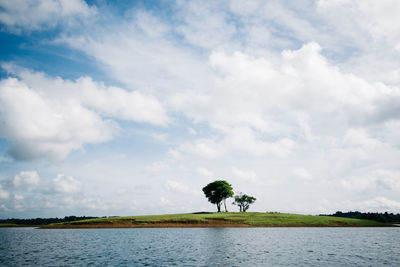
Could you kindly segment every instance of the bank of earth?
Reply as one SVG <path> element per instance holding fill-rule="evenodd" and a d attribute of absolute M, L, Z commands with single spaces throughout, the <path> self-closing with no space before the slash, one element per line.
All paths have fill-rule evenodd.
<path fill-rule="evenodd" d="M 208 213 L 200 213 L 175 214 L 161 215 L 136 216 L 120 217 L 109 217 L 69 222 L 52 224 L 40 227 L 46 229 L 91 228 L 155 228 L 184 227 L 383 227 L 392 225 L 381 223 L 376 221 L 326 216 L 322 216 L 304 215 L 269 212 L 264 213 L 256 212 L 236 213 L 238 212 Z"/>

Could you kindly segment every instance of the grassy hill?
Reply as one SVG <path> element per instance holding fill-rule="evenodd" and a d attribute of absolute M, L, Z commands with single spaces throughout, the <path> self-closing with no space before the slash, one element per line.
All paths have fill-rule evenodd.
<path fill-rule="evenodd" d="M 325 216 L 300 215 L 296 214 L 274 213 L 248 212 L 244 213 L 230 212 L 228 213 L 196 213 L 180 214 L 158 215 L 140 216 L 118 217 L 99 218 L 77 221 L 51 224 L 43 227 L 48 229 L 51 228 L 55 229 L 60 228 L 129 228 L 174 227 L 371 227 L 390 226 L 390 225 L 370 220 L 366 220 Z"/>

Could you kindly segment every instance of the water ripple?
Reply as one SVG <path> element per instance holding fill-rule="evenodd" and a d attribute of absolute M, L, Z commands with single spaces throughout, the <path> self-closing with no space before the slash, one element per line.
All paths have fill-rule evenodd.
<path fill-rule="evenodd" d="M 39 230 L 31 228 L 0 228 L 0 266 L 294 266 L 400 266 L 400 228 L 180 228 L 158 229 L 97 229 Z"/>

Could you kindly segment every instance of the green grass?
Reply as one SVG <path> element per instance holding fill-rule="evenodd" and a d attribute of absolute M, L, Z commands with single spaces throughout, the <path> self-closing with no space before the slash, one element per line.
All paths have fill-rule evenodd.
<path fill-rule="evenodd" d="M 277 213 L 270 213 L 250 212 L 242 213 L 230 212 L 228 213 L 219 213 L 197 214 L 190 213 L 186 214 L 153 215 L 143 216 L 113 217 L 104 218 L 100 218 L 62 223 L 53 224 L 44 228 L 61 227 L 67 227 L 82 226 L 86 225 L 91 226 L 102 226 L 123 225 L 127 226 L 132 225 L 142 225 L 162 223 L 175 224 L 173 223 L 186 224 L 206 224 L 214 221 L 233 224 L 245 224 L 251 226 L 294 227 L 316 227 L 359 226 L 363 227 L 384 226 L 388 225 L 381 223 L 375 221 L 325 216 L 319 216 Z"/>

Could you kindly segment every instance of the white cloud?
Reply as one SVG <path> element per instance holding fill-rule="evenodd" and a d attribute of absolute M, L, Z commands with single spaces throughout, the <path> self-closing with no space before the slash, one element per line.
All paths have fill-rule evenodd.
<path fill-rule="evenodd" d="M 220 144 L 214 140 L 210 139 L 198 139 L 191 143 L 186 143 L 181 145 L 178 149 L 183 152 L 196 155 L 205 158 L 210 158 L 210 159 L 218 157 L 224 155 L 226 152 L 224 147 Z"/>
<path fill-rule="evenodd" d="M 13 183 L 15 187 L 18 187 L 26 184 L 33 185 L 38 185 L 39 181 L 40 183 L 40 178 L 39 174 L 35 171 L 21 171 L 20 173 L 14 176 Z"/>
<path fill-rule="evenodd" d="M 259 46 L 270 47 L 266 41 L 281 45 L 277 54 L 267 49 L 254 51 L 252 46 L 247 43 L 251 36 L 242 43 L 243 47 L 229 38 L 236 33 L 237 28 L 227 32 L 213 44 L 203 42 L 209 32 L 195 21 L 184 21 L 183 26 L 176 29 L 171 24 L 160 32 L 147 34 L 141 30 L 136 31 L 137 23 L 127 22 L 110 34 L 84 34 L 80 36 L 65 36 L 59 40 L 83 51 L 108 67 L 112 76 L 130 86 L 146 85 L 146 92 L 163 101 L 164 107 L 172 113 L 189 118 L 188 128 L 195 128 L 197 133 L 172 147 L 166 155 L 171 162 L 168 168 L 178 173 L 181 165 L 191 166 L 197 173 L 196 166 L 202 165 L 221 173 L 229 172 L 233 162 L 243 159 L 253 163 L 259 167 L 251 171 L 264 176 L 256 176 L 258 183 L 271 186 L 276 191 L 286 190 L 285 182 L 295 175 L 301 179 L 313 179 L 315 183 L 299 190 L 321 192 L 321 196 L 330 193 L 324 186 L 330 185 L 342 189 L 341 178 L 350 179 L 348 174 L 350 170 L 374 163 L 385 169 L 391 168 L 398 152 L 391 140 L 396 139 L 396 126 L 387 122 L 396 120 L 400 91 L 398 87 L 370 80 L 358 72 L 349 72 L 349 66 L 337 61 L 332 54 L 339 53 L 341 57 L 345 52 L 331 49 L 337 44 L 333 37 L 319 34 L 319 29 L 312 19 L 308 22 L 306 17 L 298 18 L 296 13 L 281 7 L 278 11 L 272 11 L 268 19 L 279 20 L 278 25 L 284 25 L 285 34 L 293 34 L 306 43 L 280 40 L 261 24 L 249 25 L 253 32 L 267 32 L 266 39 L 256 40 Z M 173 42 L 170 33 L 176 30 L 182 34 L 190 44 L 203 48 L 208 61 L 182 46 L 171 47 Z M 247 13 L 266 11 L 265 7 L 257 8 L 248 7 Z M 190 35 L 191 27 L 199 31 L 198 39 Z M 223 21 L 226 15 L 216 10 L 216 16 Z M 282 23 L 279 13 L 286 18 L 290 16 L 290 21 Z M 245 24 L 252 19 L 241 13 Z M 140 27 L 144 27 L 148 19 L 140 21 Z M 142 79 L 133 79 L 132 73 L 136 73 Z M 390 136 L 386 132 L 383 127 L 392 129 Z M 140 69 L 134 62 L 144 62 Z M 147 66 L 148 58 L 152 59 L 152 66 Z M 112 56 L 100 52 L 111 51 Z M 117 38 L 122 41 L 118 43 L 111 41 Z M 334 201 L 336 196 L 331 196 L 328 201 Z M 299 168 L 293 170 L 293 166 L 308 166 Z M 165 64 L 168 59 L 173 64 Z M 237 35 L 241 42 L 243 36 Z"/>
<path fill-rule="evenodd" d="M 232 174 L 234 178 L 241 181 L 254 182 L 257 180 L 257 176 L 255 172 L 253 171 L 245 171 L 240 169 L 236 167 L 232 167 Z"/>
<path fill-rule="evenodd" d="M 342 71 L 337 66 L 331 65 L 321 53 L 321 47 L 315 43 L 310 43 L 297 50 L 287 50 L 282 52 L 281 57 L 273 60 L 259 58 L 239 52 L 230 55 L 220 52 L 211 54 L 210 63 L 218 75 L 212 90 L 208 89 L 178 92 L 171 97 L 171 106 L 197 121 L 207 122 L 220 136 L 217 142 L 212 139 L 200 139 L 186 146 L 185 150 L 209 156 L 226 153 L 226 149 L 244 151 L 257 156 L 273 155 L 283 157 L 289 156 L 296 144 L 291 137 L 302 137 L 301 141 L 309 142 L 322 136 L 331 136 L 340 137 L 352 125 L 366 128 L 371 121 L 381 122 L 395 115 L 396 105 L 392 100 L 400 98 L 399 88 L 369 82 L 355 75 Z"/>
<path fill-rule="evenodd" d="M 18 201 L 24 200 L 24 196 L 19 194 L 14 194 L 14 199 Z"/>
<path fill-rule="evenodd" d="M 58 174 L 57 177 L 52 180 L 52 184 L 54 192 L 67 193 L 76 193 L 81 191 L 81 184 L 78 180 L 71 176 L 67 176 L 63 174 Z"/>
<path fill-rule="evenodd" d="M 400 34 L 396 25 L 400 23 L 398 15 L 400 8 L 399 2 L 395 0 L 386 0 L 377 2 L 373 0 L 357 0 L 353 1 L 345 0 L 335 1 L 319 0 L 317 3 L 317 10 L 327 16 L 337 16 L 337 21 L 343 26 L 347 26 L 342 29 L 345 31 L 351 31 L 359 34 L 365 32 L 367 32 L 371 38 L 385 42 L 390 42 L 391 45 L 396 45 L 400 38 Z"/>
<path fill-rule="evenodd" d="M 307 169 L 303 168 L 296 168 L 293 170 L 293 174 L 297 177 L 305 180 L 311 180 L 313 178 L 309 171 Z"/>
<path fill-rule="evenodd" d="M 392 74 L 398 69 L 397 63 L 400 58 L 397 48 L 400 41 L 400 34 L 396 26 L 400 23 L 398 15 L 400 11 L 400 5 L 398 1 L 392 0 L 375 1 L 371 0 L 339 1 L 331 1 L 321 0 L 316 3 L 316 12 L 322 17 L 328 33 L 336 38 L 337 42 L 344 42 L 345 45 L 338 45 L 347 52 L 345 60 L 349 63 L 347 67 L 353 71 L 362 74 L 366 79 L 371 80 L 399 85 L 398 80 L 394 82 Z"/>
<path fill-rule="evenodd" d="M 10 141 L 12 156 L 17 159 L 51 158 L 64 159 L 71 151 L 79 149 L 86 143 L 101 143 L 112 139 L 118 128 L 116 123 L 104 117 L 150 123 L 164 126 L 168 123 L 169 119 L 161 104 L 153 97 L 144 95 L 137 91 L 128 92 L 120 88 L 110 87 L 95 83 L 89 78 L 80 78 L 75 81 L 49 78 L 42 74 L 18 69 L 11 65 L 3 65 L 7 70 L 14 71 L 19 74 L 21 80 L 13 78 L 4 79 L 0 83 L 0 119 L 3 123 L 3 127 L 0 131 L 0 135 Z"/>
<path fill-rule="evenodd" d="M 382 138 L 382 139 L 387 141 L 389 144 L 400 145 L 400 137 L 398 134 L 399 131 L 400 133 L 400 120 L 398 119 L 393 119 L 395 120 L 391 120 L 384 123 L 384 127 L 382 130 L 379 134 Z"/>
<path fill-rule="evenodd" d="M 163 162 L 153 162 L 145 167 L 145 169 L 154 172 L 161 172 L 166 170 L 170 167 L 169 166 L 167 163 Z"/>
<path fill-rule="evenodd" d="M 225 144 L 226 149 L 232 150 L 245 151 L 252 155 L 256 156 L 260 156 L 271 155 L 279 157 L 286 157 L 291 151 L 295 144 L 294 141 L 288 138 L 284 138 L 271 142 L 263 141 L 261 136 L 259 132 L 255 131 L 250 128 L 246 127 L 238 127 L 234 128 L 230 128 L 221 130 L 225 135 L 224 146 Z"/>
<path fill-rule="evenodd" d="M 372 190 L 376 191 L 381 190 L 396 191 L 400 191 L 400 171 L 394 171 L 383 169 L 376 169 L 374 170 L 370 170 L 366 173 L 362 172 L 361 174 L 357 173 L 352 176 L 347 177 L 347 179 L 342 179 L 341 184 L 347 189 L 354 191 L 359 191 Z"/>
<path fill-rule="evenodd" d="M 396 213 L 400 213 L 400 202 L 398 201 L 392 200 L 382 196 L 380 196 L 373 198 L 374 199 L 364 201 L 359 204 L 359 209 L 362 211 L 370 211 L 372 210 L 376 212 L 386 212 L 388 211 Z"/>
<path fill-rule="evenodd" d="M 188 132 L 192 135 L 197 135 L 197 134 L 196 130 L 190 127 L 188 130 Z"/>
<path fill-rule="evenodd" d="M 164 126 L 168 123 L 169 119 L 162 105 L 154 97 L 135 91 L 129 92 L 117 87 L 111 87 L 107 88 L 94 82 L 89 78 L 81 78 L 76 81 L 76 87 L 82 90 L 76 98 L 81 99 L 83 104 L 109 116 L 126 120 L 132 120 L 140 122 L 145 122 L 154 124 Z"/>
<path fill-rule="evenodd" d="M 187 193 L 190 191 L 189 187 L 179 182 L 171 180 L 167 180 L 165 184 L 166 189 L 174 192 Z"/>
<path fill-rule="evenodd" d="M 168 206 L 172 205 L 172 202 L 168 199 L 165 197 L 161 197 L 159 201 L 161 206 Z"/>
<path fill-rule="evenodd" d="M 175 29 L 186 36 L 186 29 L 193 33 L 197 30 L 206 36 L 210 33 L 193 19 L 185 17 L 195 5 L 186 5 L 179 3 L 183 18 L 182 27 L 175 28 L 171 25 L 163 30 L 161 34 L 151 34 L 141 30 L 150 21 L 147 13 L 142 20 L 143 13 L 134 20 L 123 23 L 110 34 L 91 34 L 85 33 L 81 36 L 64 36 L 58 40 L 81 50 L 94 57 L 108 67 L 114 77 L 131 86 L 145 85 L 147 91 L 161 99 L 165 99 L 165 105 L 168 109 L 179 112 L 196 122 L 205 122 L 220 135 L 218 143 L 225 142 L 227 147 L 233 146 L 239 151 L 245 151 L 253 155 L 263 156 L 268 155 L 287 157 L 296 145 L 293 137 L 302 134 L 306 142 L 319 135 L 341 135 L 351 124 L 364 125 L 374 118 L 379 120 L 382 113 L 387 113 L 388 101 L 400 95 L 398 88 L 393 88 L 377 83 L 372 83 L 333 64 L 323 55 L 321 46 L 315 42 L 307 42 L 299 49 L 285 49 L 280 56 L 265 52 L 264 56 L 254 55 L 250 51 L 235 45 L 225 48 L 218 49 L 218 45 L 213 44 L 208 51 L 209 58 L 208 63 L 191 51 L 181 46 L 172 46 L 170 35 Z M 268 10 L 277 5 L 280 11 L 268 19 L 279 19 L 279 13 L 291 18 L 287 28 L 295 29 L 292 33 L 308 40 L 319 31 L 302 32 L 296 25 L 302 24 L 313 25 L 302 19 L 296 19 L 296 14 L 285 9 L 277 4 L 270 4 Z M 210 146 L 214 139 L 201 138 L 183 148 L 206 157 L 215 157 L 225 153 L 224 148 Z M 218 16 L 220 21 L 225 21 L 225 11 L 220 12 L 211 4 L 201 7 L 209 17 Z M 234 29 L 232 32 L 226 31 L 228 38 L 218 42 L 231 44 L 229 36 L 238 34 Z M 260 11 L 259 17 L 266 7 L 260 8 L 244 7 L 252 12 Z M 193 44 L 205 47 L 200 40 L 194 40 L 187 36 Z M 226 30 L 232 25 L 224 23 L 220 25 Z M 148 57 L 152 59 L 152 66 L 147 68 Z M 232 3 L 232 8 L 238 11 L 237 4 Z M 135 72 L 140 79 L 132 79 Z M 244 24 L 251 23 L 243 17 Z M 139 68 L 135 62 L 143 62 Z M 106 49 L 109 53 L 100 53 Z M 122 40 L 116 44 L 115 39 Z"/>
<path fill-rule="evenodd" d="M 0 199 L 3 199 L 4 200 L 9 198 L 9 192 L 2 188 L 1 184 L 0 186 Z"/>
<path fill-rule="evenodd" d="M 165 143 L 167 140 L 168 135 L 167 134 L 159 133 L 153 133 L 152 132 L 151 137 L 154 139 L 159 142 Z"/>
<path fill-rule="evenodd" d="M 7 139 L 10 143 L 10 152 L 13 157 L 17 159 L 29 159 L 45 157 L 50 158 L 64 158 L 73 150 L 81 148 L 83 143 L 99 143 L 109 140 L 112 136 L 115 130 L 114 124 L 109 121 L 102 120 L 101 117 L 94 112 L 82 106 L 72 99 L 54 99 L 46 97 L 40 92 L 28 87 L 25 83 L 13 78 L 8 78 L 0 82 L 0 119 L 4 125 L 0 131 L 0 136 Z"/>
<path fill-rule="evenodd" d="M 33 90 L 53 99 L 66 99 L 80 103 L 83 106 L 94 110 L 105 116 L 121 119 L 149 123 L 156 125 L 166 126 L 169 120 L 165 110 L 161 103 L 155 97 L 143 93 L 138 90 L 128 91 L 118 87 L 112 86 L 107 87 L 100 83 L 95 82 L 89 77 L 80 77 L 74 81 L 68 80 L 64 80 L 60 77 L 54 78 L 49 77 L 42 73 L 20 68 L 12 64 L 3 64 L 3 68 L 9 72 L 17 76 Z"/>
<path fill-rule="evenodd" d="M 83 206 L 88 209 L 95 210 L 105 210 L 109 209 L 109 205 L 108 205 L 101 200 L 102 199 L 96 198 L 90 198 L 88 199 L 84 199 L 82 202 Z"/>
<path fill-rule="evenodd" d="M 114 24 L 111 31 L 104 31 L 104 27 L 97 28 L 93 31 L 81 34 L 69 35 L 62 35 L 57 39 L 56 43 L 66 44 L 73 48 L 84 52 L 103 64 L 108 74 L 121 82 L 129 88 L 138 88 L 144 92 L 156 95 L 162 99 L 166 99 L 169 94 L 179 88 L 194 88 L 205 87 L 209 85 L 210 81 L 202 78 L 209 75 L 210 70 L 202 63 L 203 59 L 192 53 L 192 50 L 180 46 L 170 37 L 172 33 L 157 35 L 150 34 L 146 31 L 143 31 L 144 23 L 154 22 L 147 19 L 138 23 L 135 12 L 133 19 Z M 163 27 L 162 25 L 156 24 L 151 24 L 146 27 L 153 28 Z M 143 18 L 143 13 L 139 12 L 139 20 Z M 159 24 L 166 23 L 164 21 Z"/>
<path fill-rule="evenodd" d="M 78 19 L 87 18 L 97 13 L 96 8 L 88 6 L 86 2 L 82 0 L 16 0 L 10 1 L 4 0 L 0 0 L 0 22 L 8 26 L 12 31 L 29 30 L 39 30 L 49 28 L 54 26 L 59 22 L 63 22 L 69 24 L 73 23 Z"/>
<path fill-rule="evenodd" d="M 177 181 L 175 180 L 167 180 L 164 185 L 167 191 L 174 193 L 173 196 L 180 200 L 181 202 L 184 197 L 184 195 L 175 193 L 183 193 L 186 195 L 190 195 L 198 197 L 201 195 L 201 191 L 195 190 L 192 189 L 192 188 L 185 184 Z"/>
<path fill-rule="evenodd" d="M 47 129 L 36 122 L 27 121 L 26 125 L 37 125 L 26 130 L 22 139 L 18 130 L 8 132 L 6 137 L 11 148 L 21 143 L 19 151 L 36 151 L 31 158 L 39 157 L 37 150 L 44 147 L 45 142 L 53 142 L 63 147 L 67 154 L 90 143 L 95 144 L 116 138 L 113 120 L 127 120 L 151 124 L 142 128 L 140 138 L 135 140 L 146 153 L 145 157 L 138 156 L 139 151 L 124 151 L 126 158 L 96 159 L 98 168 L 89 168 L 92 157 L 81 163 L 71 163 L 74 177 L 103 177 L 84 189 L 100 191 L 107 200 L 96 204 L 94 199 L 68 204 L 70 199 L 52 204 L 87 207 L 114 207 L 115 200 L 110 195 L 109 177 L 116 177 L 112 184 L 119 188 L 130 188 L 129 181 L 148 179 L 150 183 L 163 185 L 148 191 L 134 204 L 143 211 L 160 212 L 160 206 L 142 205 L 166 194 L 160 201 L 169 205 L 167 211 L 179 210 L 178 201 L 194 208 L 209 205 L 204 197 L 193 199 L 194 192 L 216 177 L 235 179 L 240 186 L 239 190 L 257 195 L 255 209 L 306 212 L 316 212 L 321 210 L 362 208 L 368 211 L 386 206 L 396 210 L 400 190 L 398 181 L 400 150 L 399 130 L 400 90 L 398 15 L 400 5 L 392 1 L 233 1 L 199 4 L 180 1 L 171 8 L 174 21 L 167 19 L 156 10 L 127 10 L 127 16 L 115 18 L 111 12 L 94 23 L 75 31 L 61 29 L 61 33 L 52 44 L 62 49 L 66 45 L 87 54 L 88 58 L 97 62 L 109 79 L 121 82 L 123 88 L 106 86 L 87 77 L 71 81 L 61 78 L 50 78 L 35 72 L 6 69 L 31 91 L 33 95 L 48 107 L 43 113 L 32 112 L 50 122 Z M 48 114 L 70 115 L 56 107 L 68 100 L 98 118 L 98 124 L 86 124 L 75 128 L 64 122 L 57 128 Z M 110 132 L 100 140 L 89 136 L 58 140 L 64 134 L 71 136 L 80 129 L 99 131 L 101 125 Z M 131 197 L 137 190 L 118 195 L 120 206 L 131 208 Z M 169 140 L 158 147 L 153 141 L 148 147 L 149 137 L 161 141 L 166 138 L 153 125 L 169 127 L 163 129 Z M 125 128 L 128 123 L 123 122 L 119 134 L 133 133 Z M 52 149 L 40 155 L 50 157 L 57 153 Z M 133 136 L 124 136 L 117 141 L 125 142 Z M 33 139 L 26 136 L 37 132 L 42 132 Z M 18 106 L 13 114 L 24 114 Z M 186 177 L 182 182 L 176 177 Z"/>
<path fill-rule="evenodd" d="M 206 168 L 202 167 L 198 167 L 196 170 L 199 175 L 206 178 L 213 179 L 215 175 L 214 173 Z"/>
<path fill-rule="evenodd" d="M 182 21 L 180 25 L 175 29 L 178 33 L 182 34 L 185 39 L 190 43 L 197 46 L 207 48 L 211 48 L 215 49 L 221 46 L 226 46 L 234 36 L 236 29 L 233 23 L 229 23 L 228 15 L 223 8 L 224 4 L 219 2 L 189 2 L 179 1 L 178 5 L 182 10 L 178 13 Z"/>
<path fill-rule="evenodd" d="M 159 38 L 164 36 L 168 34 L 171 30 L 170 26 L 162 21 L 157 17 L 147 12 L 141 11 L 142 12 L 137 12 L 134 17 L 134 22 L 137 24 L 138 28 L 148 36 L 152 38 Z"/>

